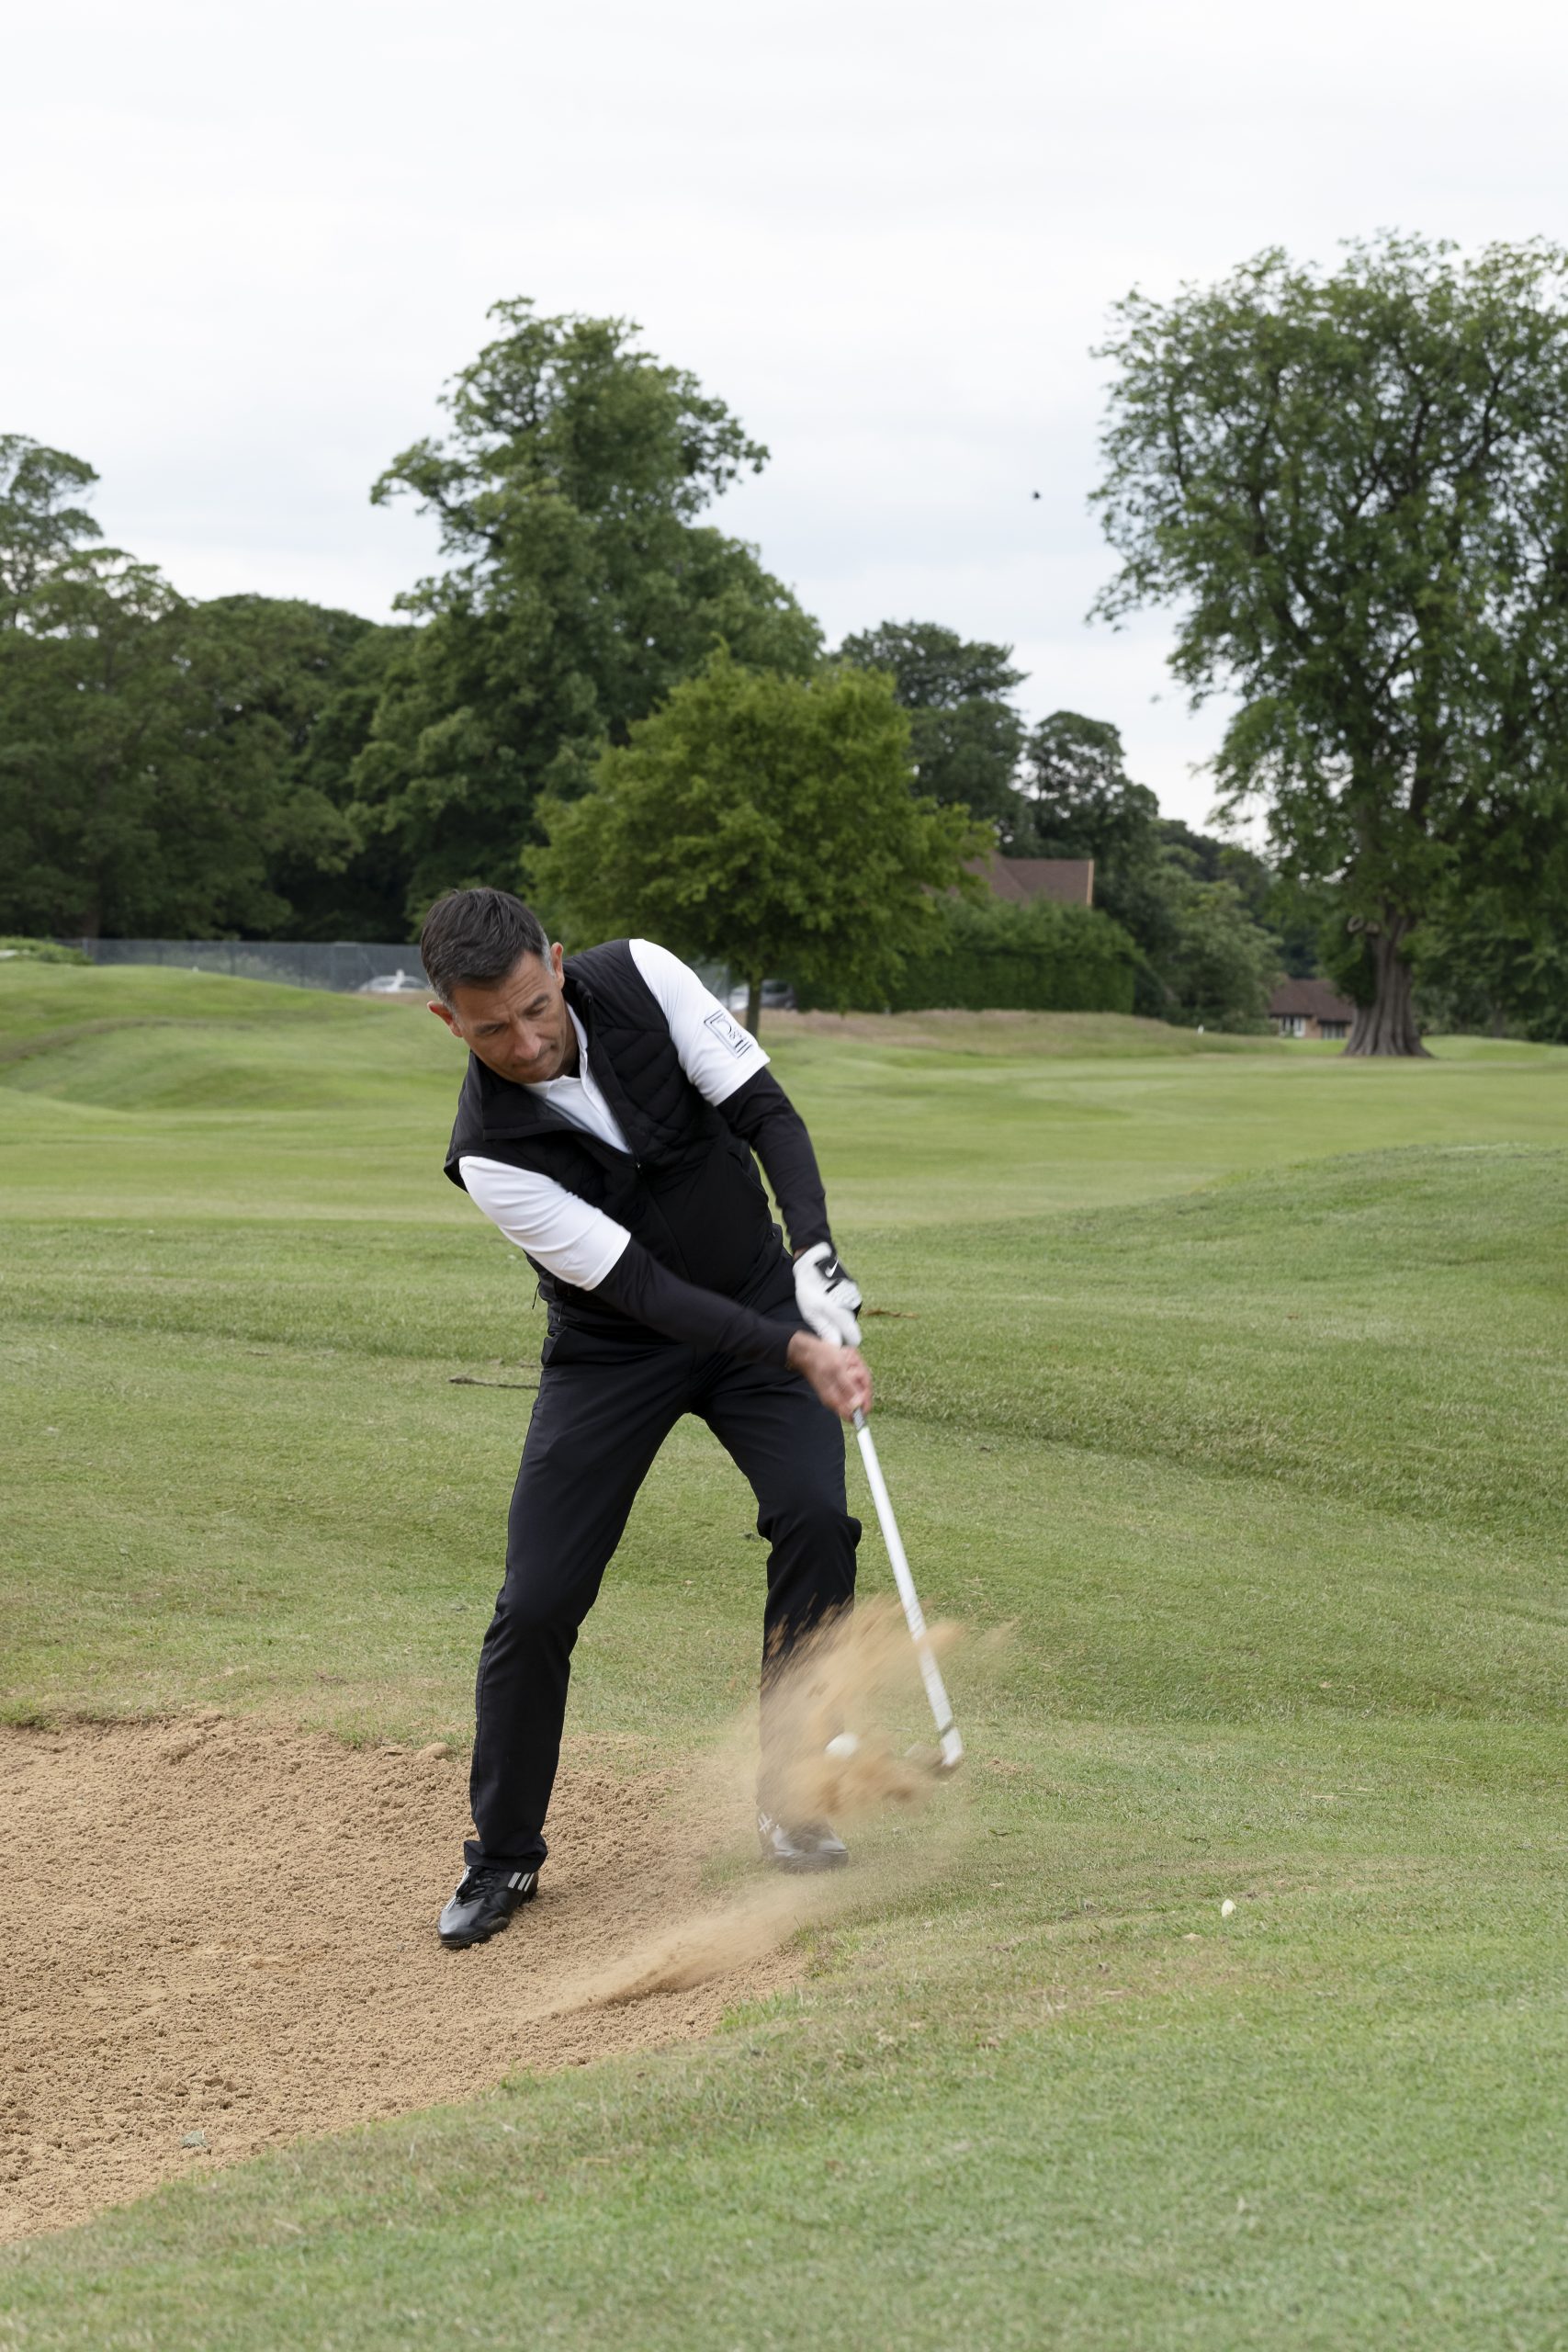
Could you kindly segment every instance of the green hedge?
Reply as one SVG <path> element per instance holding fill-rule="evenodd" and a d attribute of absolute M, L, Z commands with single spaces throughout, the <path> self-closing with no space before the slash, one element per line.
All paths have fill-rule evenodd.
<path fill-rule="evenodd" d="M 89 965 L 92 959 L 85 952 L 52 940 L 21 935 L 0 935 L 0 958 L 27 960 L 56 964 Z"/>
<path fill-rule="evenodd" d="M 901 978 L 889 989 L 886 1003 L 893 1011 L 942 1009 L 1132 1012 L 1137 952 L 1128 934 L 1107 916 L 1090 909 L 1038 900 L 1029 904 L 953 899 L 941 906 L 929 947 L 906 960 Z"/>

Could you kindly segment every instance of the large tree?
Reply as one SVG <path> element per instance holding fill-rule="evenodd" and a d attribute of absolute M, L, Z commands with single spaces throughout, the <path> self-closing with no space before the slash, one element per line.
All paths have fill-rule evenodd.
<path fill-rule="evenodd" d="M 1021 810 L 1015 775 L 1024 738 L 1024 723 L 1010 697 L 1026 674 L 1012 666 L 1010 647 L 970 640 L 937 623 L 891 622 L 845 638 L 839 659 L 891 674 L 898 701 L 910 716 L 911 744 L 919 791 L 943 804 L 961 805 L 994 823 L 1001 847 L 1018 847 Z"/>
<path fill-rule="evenodd" d="M 1092 858 L 1096 863 L 1095 899 L 1117 916 L 1133 876 L 1152 864 L 1158 851 L 1159 811 L 1155 793 L 1128 777 L 1120 731 L 1113 724 L 1060 709 L 1041 721 L 1027 736 L 1022 778 L 1031 854 L 1056 858 Z"/>
<path fill-rule="evenodd" d="M 1093 904 L 1124 927 L 1141 951 L 1134 976 L 1134 1010 L 1149 1018 L 1166 1017 L 1170 994 L 1156 974 L 1156 961 L 1175 939 L 1175 927 L 1167 898 L 1157 798 L 1126 774 L 1121 734 L 1113 724 L 1060 709 L 1038 723 L 1027 738 L 1021 780 L 1026 814 L 1019 836 L 1032 856 L 1093 860 Z"/>
<path fill-rule="evenodd" d="M 0 926 L 79 934 L 211 935 L 215 932 L 268 928 L 286 910 L 265 885 L 265 865 L 275 830 L 267 743 L 243 715 L 225 647 L 153 568 L 107 549 L 63 564 L 27 598 L 22 621 L 0 644 Z"/>
<path fill-rule="evenodd" d="M 1274 934 L 1252 918 L 1237 882 L 1224 874 L 1205 878 L 1192 852 L 1168 844 L 1161 852 L 1158 893 L 1159 932 L 1146 951 L 1160 1016 L 1179 1024 L 1240 1032 L 1263 1029 L 1269 998 L 1280 972 L 1280 946 Z"/>
<path fill-rule="evenodd" d="M 355 803 L 354 767 L 368 739 L 389 670 L 406 649 L 411 628 L 381 626 L 355 614 L 299 600 L 242 594 L 214 600 L 197 608 L 227 675 L 226 725 L 265 741 L 272 767 L 274 808 L 265 879 L 284 907 L 271 935 L 289 938 L 400 940 L 412 936 L 405 903 L 407 878 L 391 839 L 377 827 L 365 827 Z"/>
<path fill-rule="evenodd" d="M 17 435 L 0 436 L 0 908 L 5 921 L 39 931 L 405 937 L 407 877 L 382 832 L 362 828 L 352 805 L 352 770 L 369 732 L 390 659 L 412 634 L 302 601 L 239 594 L 199 604 L 185 598 L 152 567 L 101 544 L 97 524 L 81 502 L 98 479 L 87 461 Z"/>
<path fill-rule="evenodd" d="M 1148 1016 L 1208 1026 L 1244 1029 L 1258 1025 L 1281 960 L 1281 947 L 1264 920 L 1273 878 L 1264 863 L 1247 851 L 1160 816 L 1155 794 L 1128 776 L 1120 732 L 1112 724 L 1065 710 L 1050 714 L 1028 736 L 1024 769 L 1032 850 L 1042 856 L 1090 858 L 1095 862 L 1094 902 L 1129 933 L 1140 952 L 1134 977 L 1134 1008 Z"/>
<path fill-rule="evenodd" d="M 1445 245 L 1393 235 L 1350 247 L 1343 266 L 1325 276 L 1270 250 L 1212 288 L 1189 288 L 1164 304 L 1135 293 L 1122 304 L 1105 353 L 1115 362 L 1098 503 L 1122 566 L 1096 605 L 1112 620 L 1150 601 L 1178 608 L 1174 671 L 1198 698 L 1223 689 L 1240 697 L 1217 764 L 1226 805 L 1265 804 L 1274 847 L 1288 875 L 1303 886 L 1333 883 L 1346 955 L 1334 959 L 1358 1003 L 1349 1054 L 1419 1054 L 1410 960 L 1422 923 L 1449 919 L 1480 865 L 1506 872 L 1498 844 L 1563 797 L 1568 763 L 1568 254 L 1542 243 L 1492 246 L 1465 260 Z M 1537 882 L 1516 873 L 1521 899 Z"/>
<path fill-rule="evenodd" d="M 581 942 L 644 932 L 689 958 L 722 962 L 748 982 L 748 1025 L 756 1031 L 762 978 L 784 976 L 840 1009 L 877 999 L 937 922 L 935 893 L 974 887 L 964 864 L 987 838 L 964 812 L 912 792 L 908 722 L 884 675 L 846 666 L 825 668 L 809 679 L 746 670 L 722 651 L 649 718 L 632 725 L 628 744 L 603 752 L 592 790 L 574 801 L 547 800 L 540 809 L 548 844 L 529 854 L 528 881 L 547 913 Z"/>
<path fill-rule="evenodd" d="M 374 487 L 378 503 L 405 494 L 437 518 L 446 566 L 399 600 L 423 623 L 387 682 L 372 740 L 356 768 L 363 822 L 395 837 L 412 911 L 447 885 L 512 879 L 541 791 L 567 798 L 585 788 L 600 744 L 626 742 L 628 729 L 723 643 L 745 662 L 804 675 L 819 653 L 818 629 L 749 547 L 699 520 L 711 500 L 768 454 L 694 378 L 637 348 L 635 325 L 615 318 L 541 317 L 522 299 L 493 310 L 500 330 L 445 396 L 452 430 L 404 450 Z"/>
<path fill-rule="evenodd" d="M 19 435 L 0 435 L 0 628 L 19 627 L 32 594 L 75 551 L 102 536 L 100 527 L 86 507 L 70 502 L 91 490 L 98 478 L 88 462 Z"/>
<path fill-rule="evenodd" d="M 0 925 L 78 934 L 269 933 L 289 914 L 274 873 L 280 861 L 313 870 L 345 862 L 355 841 L 344 814 L 310 772 L 310 741 L 349 641 L 371 624 L 259 597 L 188 603 L 152 567 L 99 545 L 91 515 L 68 503 L 96 480 L 86 462 L 15 437 L 0 445 L 0 579 L 7 599 L 0 632 Z"/>
<path fill-rule="evenodd" d="M 1439 1030 L 1472 1030 L 1525 1035 L 1547 1042 L 1568 1043 L 1568 807 L 1545 800 L 1529 819 L 1514 826 L 1478 860 L 1462 896 L 1457 894 L 1423 929 L 1416 944 L 1417 1003 L 1429 1025 Z"/>

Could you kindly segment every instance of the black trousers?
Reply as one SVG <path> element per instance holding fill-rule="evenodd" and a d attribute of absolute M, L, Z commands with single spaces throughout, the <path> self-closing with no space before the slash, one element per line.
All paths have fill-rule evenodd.
<path fill-rule="evenodd" d="M 757 1499 L 759 1533 L 768 1541 L 763 1674 L 826 1614 L 852 1601 L 860 1523 L 846 1512 L 843 1426 L 795 1374 L 657 1341 L 627 1343 L 565 1330 L 549 1341 L 511 1508 L 505 1578 L 479 1656 L 470 1795 L 476 1835 L 464 1848 L 468 1864 L 534 1867 L 547 1855 L 543 1826 L 557 1769 L 573 1647 L 642 1483 L 663 1440 L 685 1412 L 704 1419 L 748 1479 Z M 798 1329 L 790 1263 L 781 1258 L 748 1305 Z"/>

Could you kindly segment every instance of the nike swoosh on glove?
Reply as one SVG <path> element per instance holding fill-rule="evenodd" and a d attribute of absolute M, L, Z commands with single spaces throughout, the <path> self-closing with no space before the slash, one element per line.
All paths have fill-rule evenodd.
<path fill-rule="evenodd" d="M 809 1327 L 819 1337 L 844 1346 L 859 1346 L 861 1336 L 856 1314 L 863 1302 L 857 1286 L 841 1265 L 829 1242 L 815 1244 L 795 1261 L 794 1273 L 797 1307 Z"/>

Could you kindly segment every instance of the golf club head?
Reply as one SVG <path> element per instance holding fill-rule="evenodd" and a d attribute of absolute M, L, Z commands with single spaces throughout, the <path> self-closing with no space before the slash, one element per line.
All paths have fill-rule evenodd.
<path fill-rule="evenodd" d="M 955 1726 L 950 1725 L 941 1737 L 940 1745 L 934 1747 L 919 1743 L 911 1745 L 905 1752 L 905 1760 L 934 1775 L 943 1775 L 955 1770 L 962 1760 L 964 1753 L 961 1737 Z"/>

